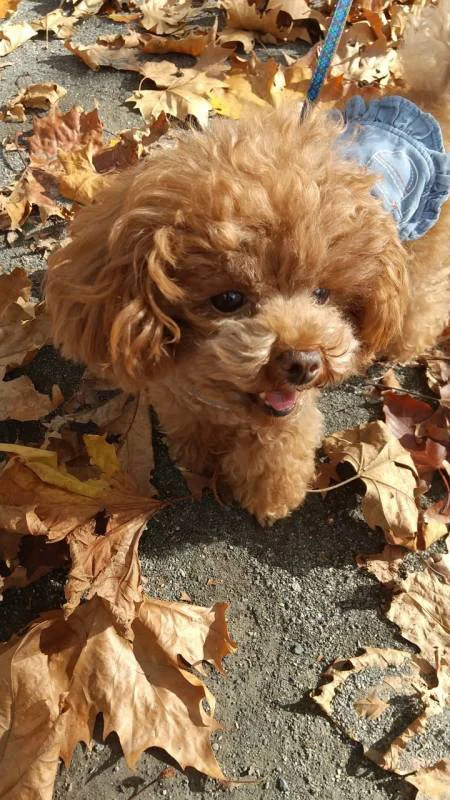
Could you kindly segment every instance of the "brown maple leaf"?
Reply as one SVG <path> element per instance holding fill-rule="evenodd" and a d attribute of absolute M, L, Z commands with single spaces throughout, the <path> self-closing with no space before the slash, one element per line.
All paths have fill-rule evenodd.
<path fill-rule="evenodd" d="M 1 755 L 0 794 L 4 797 L 38 797 L 42 800 L 50 800 L 59 757 L 68 765 L 77 741 L 91 742 L 96 715 L 103 712 L 105 739 L 113 730 L 117 733 L 128 764 L 133 768 L 144 750 L 154 746 L 164 748 L 183 768 L 190 766 L 214 778 L 224 778 L 212 751 L 209 737 L 219 726 L 213 717 L 214 699 L 200 679 L 179 664 L 179 655 L 191 666 L 206 659 L 220 666 L 223 655 L 235 651 L 227 632 L 223 604 L 205 609 L 144 599 L 133 625 L 134 639 L 132 645 L 115 630 L 109 610 L 98 597 L 79 607 L 66 621 L 60 611 L 50 612 L 35 622 L 26 633 L 0 648 L 0 716 L 8 735 Z M 213 711 L 207 712 L 204 707 L 205 700 Z M 29 736 L 31 719 L 33 735 Z"/>
<path fill-rule="evenodd" d="M 52 108 L 48 114 L 43 117 L 33 119 L 33 133 L 29 140 L 30 156 L 32 166 L 42 168 L 48 172 L 58 174 L 62 168 L 59 159 L 59 151 L 67 153 L 90 145 L 95 149 L 103 145 L 103 126 L 96 108 L 86 113 L 81 107 L 75 106 L 67 112 L 63 113 L 57 108 Z"/>
<path fill-rule="evenodd" d="M 50 327 L 48 318 L 45 313 L 43 304 L 30 302 L 31 283 L 24 269 L 16 267 L 11 274 L 0 275 L 0 380 L 7 369 L 22 365 L 29 362 L 40 348 L 50 341 Z"/>
<path fill-rule="evenodd" d="M 323 448 L 330 462 L 322 466 L 318 484 L 321 487 L 328 486 L 332 477 L 337 478 L 336 467 L 341 462 L 348 462 L 355 472 L 355 477 L 362 480 L 366 488 L 366 492 L 362 502 L 362 510 L 365 518 L 370 527 L 380 526 L 385 532 L 388 541 L 394 544 L 401 544 L 414 550 L 417 546 L 417 536 L 419 512 L 415 497 L 417 486 L 417 473 L 410 454 L 405 450 L 383 422 L 377 421 L 338 433 L 324 439 Z"/>

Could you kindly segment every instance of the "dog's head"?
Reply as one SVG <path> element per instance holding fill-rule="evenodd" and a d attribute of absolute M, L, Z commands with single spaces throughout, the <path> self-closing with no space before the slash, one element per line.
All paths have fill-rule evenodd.
<path fill-rule="evenodd" d="M 173 147 L 159 150 L 145 162 L 116 178 L 95 203 L 78 214 L 73 225 L 71 242 L 52 256 L 47 284 L 47 299 L 54 326 L 55 340 L 67 356 L 112 373 L 118 385 L 132 391 L 172 371 L 181 388 L 217 401 L 222 397 L 246 412 L 284 416 L 293 410 L 300 390 L 334 383 L 355 372 L 399 334 L 408 294 L 404 252 L 393 221 L 370 192 L 374 181 L 360 167 L 337 157 L 334 142 L 337 132 L 320 112 L 299 125 L 297 110 L 290 108 L 248 122 L 216 122 L 208 131 L 183 134 Z"/>

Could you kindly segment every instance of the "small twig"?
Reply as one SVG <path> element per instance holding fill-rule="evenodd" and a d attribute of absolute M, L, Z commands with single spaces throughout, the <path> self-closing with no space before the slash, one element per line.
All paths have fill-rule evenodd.
<path fill-rule="evenodd" d="M 373 382 L 367 382 L 366 385 L 374 387 L 378 389 L 382 392 L 390 391 L 408 395 L 422 399 L 428 402 L 432 401 L 440 403 L 440 399 L 432 395 L 428 396 L 423 394 L 415 391 L 401 388 L 389 387 L 385 387 L 381 384 Z"/>

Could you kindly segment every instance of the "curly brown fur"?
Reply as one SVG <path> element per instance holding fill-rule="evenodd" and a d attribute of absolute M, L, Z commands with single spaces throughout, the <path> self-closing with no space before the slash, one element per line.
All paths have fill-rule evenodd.
<path fill-rule="evenodd" d="M 448 311 L 449 266 L 445 235 L 450 203 L 432 233 L 404 248 L 393 221 L 370 192 L 375 179 L 355 163 L 337 158 L 334 143 L 340 129 L 318 109 L 299 127 L 297 107 L 286 107 L 254 120 L 214 121 L 208 131 L 181 133 L 173 147 L 159 150 L 146 161 L 112 180 L 95 204 L 80 211 L 73 224 L 70 242 L 51 257 L 46 293 L 56 341 L 66 356 L 112 374 L 118 386 L 132 392 L 145 388 L 167 434 L 172 455 L 187 469 L 197 472 L 221 472 L 238 500 L 264 523 L 285 516 L 303 500 L 314 471 L 314 452 L 321 440 L 322 422 L 315 404 L 318 388 L 343 380 L 381 353 L 402 357 L 416 354 L 431 344 L 446 322 Z M 220 313 L 210 299 L 229 290 L 242 293 L 247 302 L 234 313 Z M 305 353 L 315 353 L 317 369 L 309 382 L 300 383 L 291 376 L 298 359 Z M 294 399 L 287 416 L 274 416 L 273 396 Z M 330 292 L 330 300 L 322 306 L 315 290 L 324 287 Z"/>

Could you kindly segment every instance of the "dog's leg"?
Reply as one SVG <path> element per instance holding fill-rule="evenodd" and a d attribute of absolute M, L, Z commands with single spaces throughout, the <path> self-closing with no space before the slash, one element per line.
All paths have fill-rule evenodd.
<path fill-rule="evenodd" d="M 232 490 L 236 500 L 258 519 L 262 525 L 272 525 L 275 521 L 289 515 L 303 500 L 314 475 L 314 462 L 315 450 L 320 444 L 322 433 L 322 416 L 314 405 L 304 405 L 293 420 L 276 421 L 276 425 L 256 430 L 240 429 L 237 433 L 233 449 L 222 460 L 222 475 Z"/>

